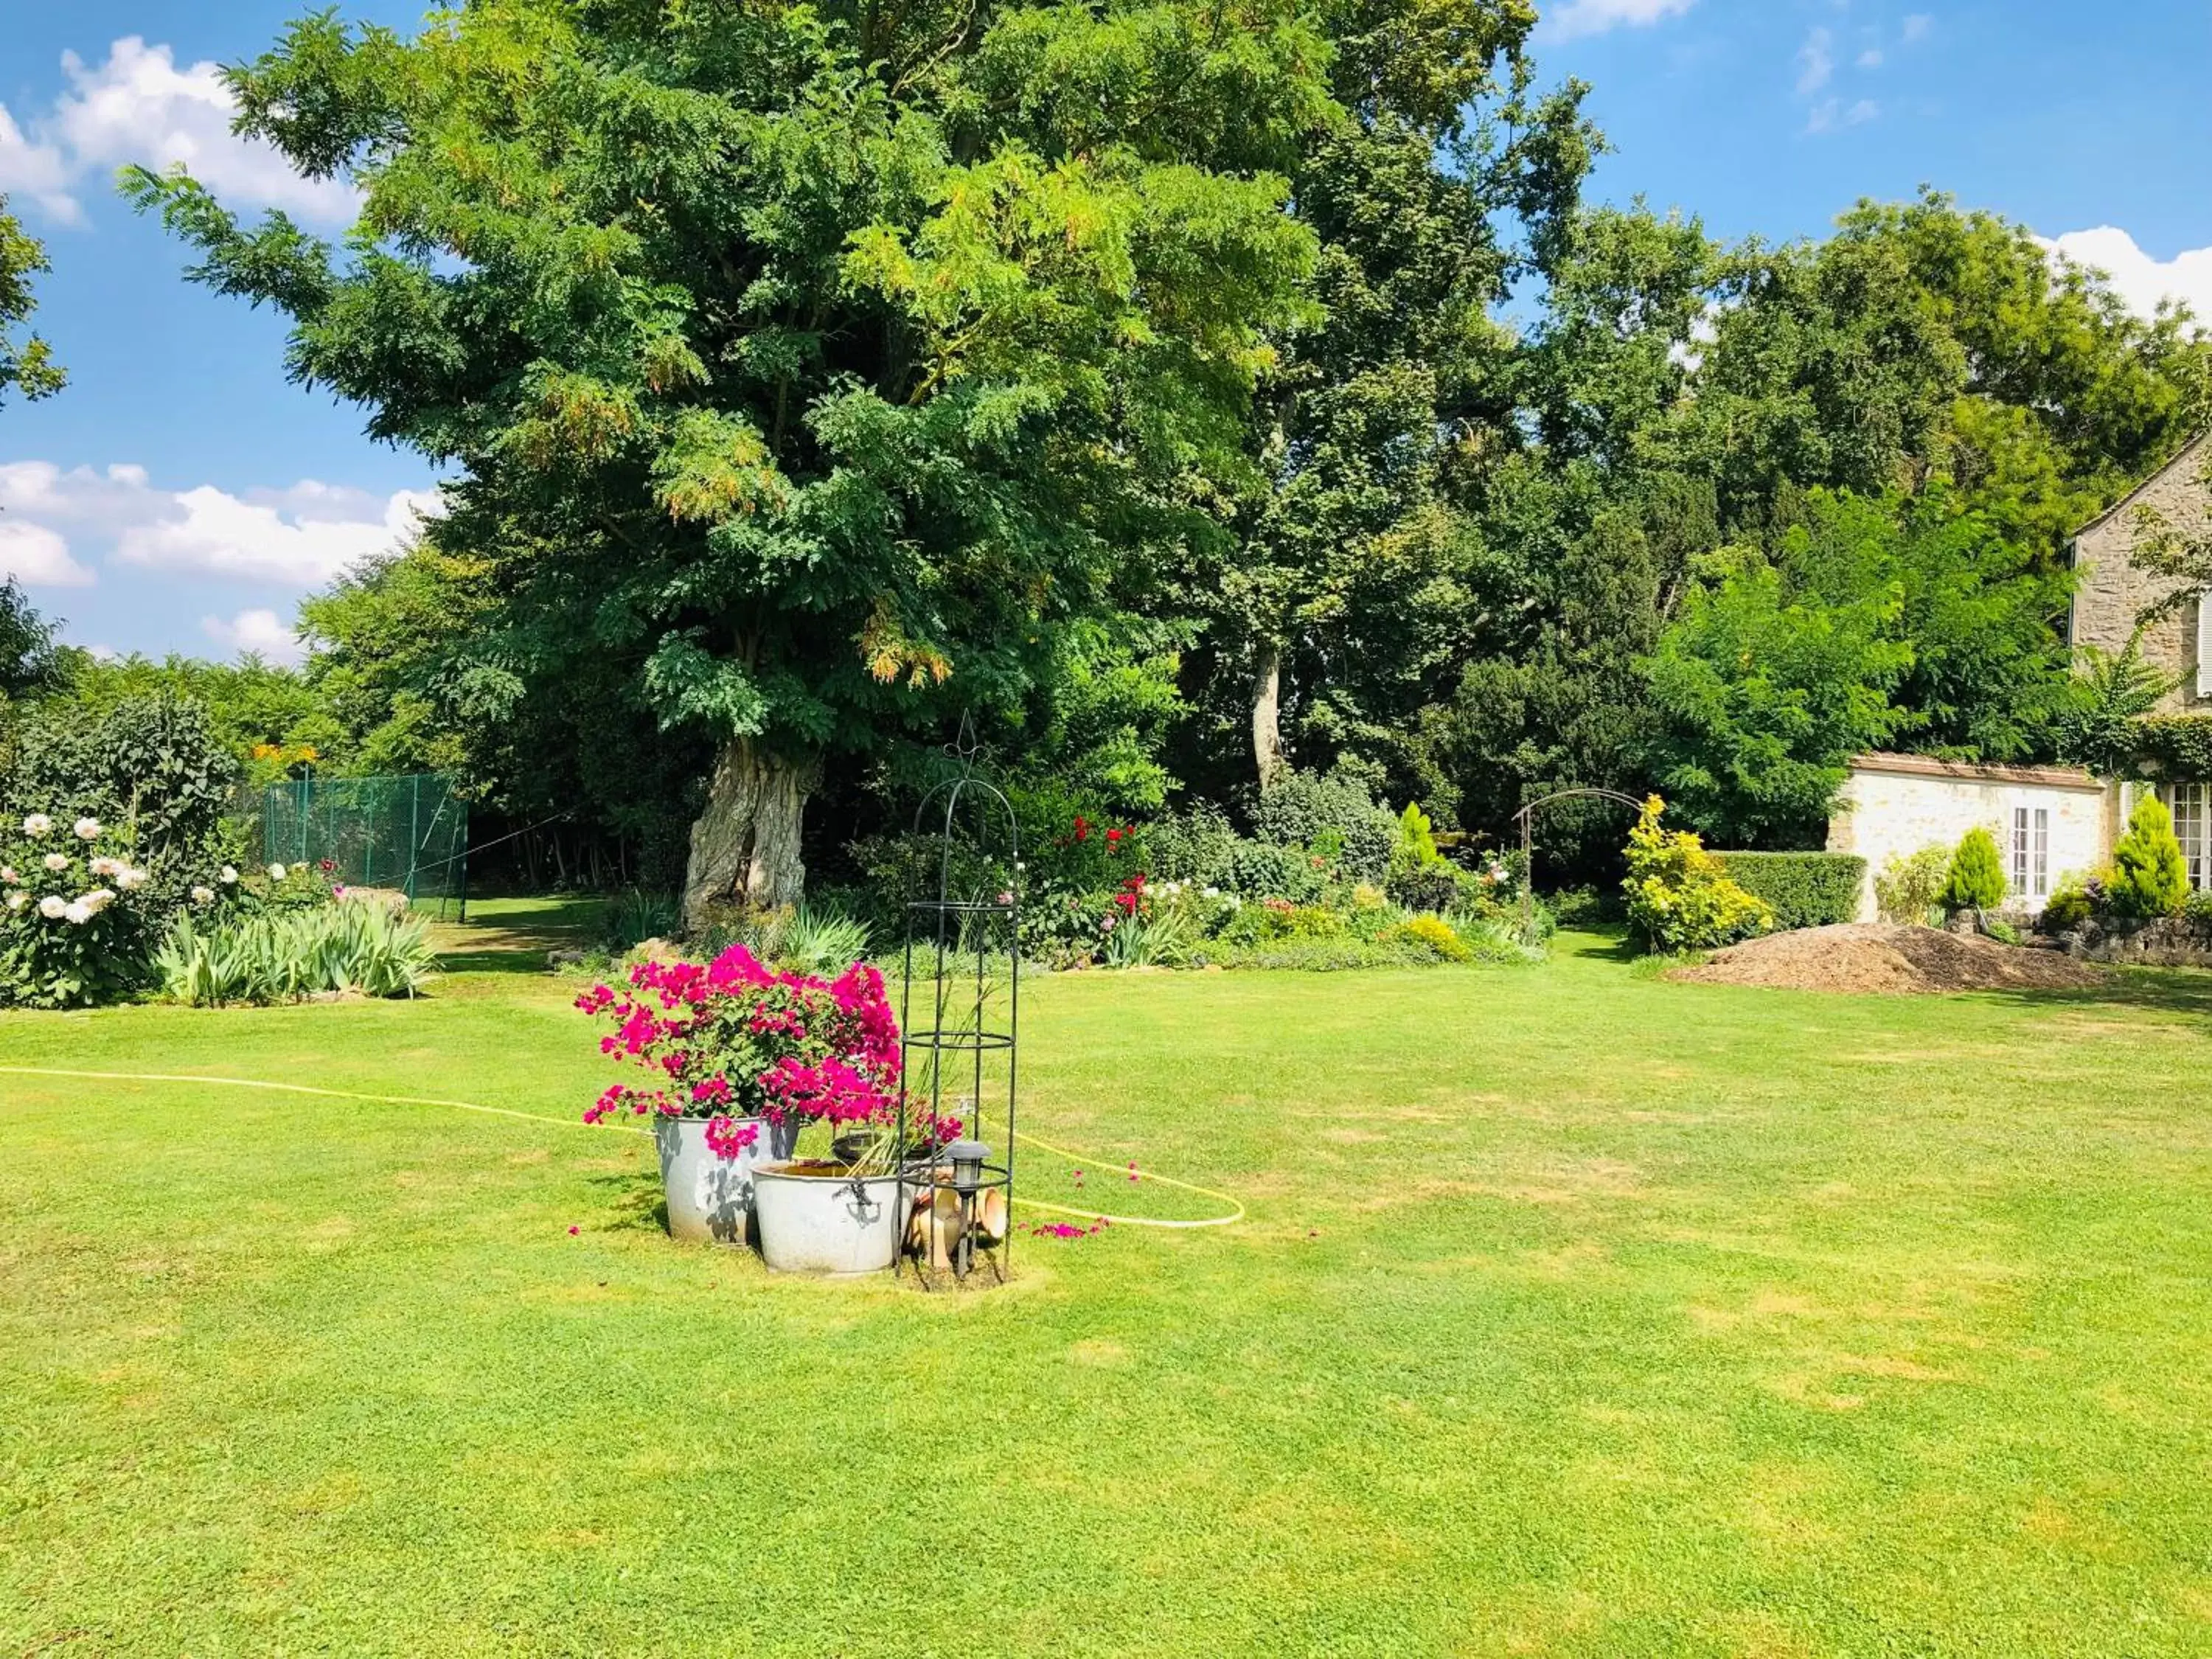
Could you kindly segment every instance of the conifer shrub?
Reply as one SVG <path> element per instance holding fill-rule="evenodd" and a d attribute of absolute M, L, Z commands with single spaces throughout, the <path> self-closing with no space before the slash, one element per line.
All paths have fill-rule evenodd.
<path fill-rule="evenodd" d="M 2179 914 L 2192 891 L 2186 860 L 2175 834 L 2168 809 L 2153 794 L 2146 793 L 2131 812 L 2127 830 L 2115 848 L 2110 901 L 2116 914 L 2131 918 L 2151 919 Z"/>
<path fill-rule="evenodd" d="M 1941 901 L 1947 908 L 1983 910 L 2002 905 L 2008 889 L 2002 860 L 1995 838 L 1986 828 L 1978 828 L 1968 832 L 1952 855 Z"/>

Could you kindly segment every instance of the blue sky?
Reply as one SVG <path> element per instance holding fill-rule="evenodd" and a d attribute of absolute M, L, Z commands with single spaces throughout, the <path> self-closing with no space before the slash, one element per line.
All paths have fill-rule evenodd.
<path fill-rule="evenodd" d="M 0 189 L 52 252 L 40 321 L 74 376 L 69 392 L 43 404 L 0 407 L 0 561 L 76 642 L 119 650 L 295 653 L 289 624 L 300 597 L 404 533 L 436 481 L 423 460 L 365 441 L 358 413 L 283 382 L 280 322 L 186 285 L 179 250 L 117 201 L 109 180 L 122 161 L 185 160 L 238 205 L 281 204 L 326 231 L 343 222 L 344 192 L 293 179 L 270 156 L 233 142 L 210 65 L 258 52 L 308 0 L 14 0 L 0 45 Z M 1595 180 L 1600 197 L 1685 208 L 1726 237 L 1814 234 L 1858 197 L 1905 198 L 1926 181 L 2009 215 L 2108 270 L 2136 304 L 2182 293 L 2212 317 L 2212 194 L 2193 187 L 2191 161 L 2212 150 L 2212 105 L 2201 94 L 2212 27 L 2209 0 L 2112 0 L 2094 9 L 2051 0 L 1559 0 L 1539 34 L 1545 72 L 1592 82 L 1589 108 L 1615 145 Z M 404 27 L 422 14 L 416 0 L 356 0 L 347 13 Z"/>

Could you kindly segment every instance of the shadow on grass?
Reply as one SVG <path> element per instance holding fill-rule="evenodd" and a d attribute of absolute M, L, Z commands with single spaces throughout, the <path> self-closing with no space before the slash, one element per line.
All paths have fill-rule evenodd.
<path fill-rule="evenodd" d="M 548 947 L 541 945 L 529 947 L 439 952 L 438 960 L 440 971 L 449 974 L 484 973 L 511 975 L 544 975 L 549 972 Z"/>
<path fill-rule="evenodd" d="M 1553 937 L 1553 946 L 1558 954 L 1580 959 L 1625 964 L 1640 960 L 1645 954 L 1624 927 L 1593 926 L 1562 930 Z"/>
<path fill-rule="evenodd" d="M 1988 994 L 2033 1008 L 2085 1008 L 2128 1006 L 2212 1019 L 2212 970 L 2142 967 L 2112 968 L 2098 985 L 2075 989 L 2006 989 Z"/>
<path fill-rule="evenodd" d="M 466 921 L 434 924 L 431 936 L 443 971 L 452 973 L 540 974 L 548 971 L 550 952 L 589 945 L 598 933 L 605 914 L 605 901 L 596 898 L 569 898 L 547 901 L 480 900 L 481 908 Z"/>
<path fill-rule="evenodd" d="M 587 1185 L 607 1189 L 607 1203 L 610 1217 L 605 1231 L 666 1233 L 668 1220 L 664 1187 L 657 1168 L 649 1173 L 597 1175 L 586 1177 Z"/>

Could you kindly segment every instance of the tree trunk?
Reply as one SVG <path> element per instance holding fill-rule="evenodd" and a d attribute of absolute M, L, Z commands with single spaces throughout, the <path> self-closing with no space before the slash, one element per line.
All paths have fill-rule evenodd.
<path fill-rule="evenodd" d="M 1270 642 L 1260 647 L 1253 690 L 1252 731 L 1255 759 L 1260 784 L 1264 791 L 1273 781 L 1284 765 L 1279 723 L 1281 659 L 1279 647 Z"/>
<path fill-rule="evenodd" d="M 727 744 L 717 762 L 704 811 L 693 826 L 684 901 L 684 926 L 693 933 L 704 930 L 709 904 L 740 902 L 769 908 L 798 902 L 803 896 L 805 872 L 801 858 L 800 835 L 805 806 L 819 774 L 814 763 L 794 763 L 759 748 L 748 738 Z"/>

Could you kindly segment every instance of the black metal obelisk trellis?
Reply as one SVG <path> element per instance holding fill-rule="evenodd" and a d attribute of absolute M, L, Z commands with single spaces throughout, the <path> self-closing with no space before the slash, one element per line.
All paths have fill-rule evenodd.
<path fill-rule="evenodd" d="M 915 840 L 934 854 L 934 868 L 918 868 L 908 903 L 901 1006 L 904 1063 L 897 1144 L 900 1149 L 899 1210 L 907 1221 L 902 1253 L 924 1285 L 966 1280 L 981 1265 L 1003 1282 L 1010 1259 L 1018 1058 L 1020 852 L 1016 816 L 1005 793 L 978 775 L 971 726 L 963 719 L 959 741 L 950 750 L 958 770 L 925 797 L 915 818 Z"/>

